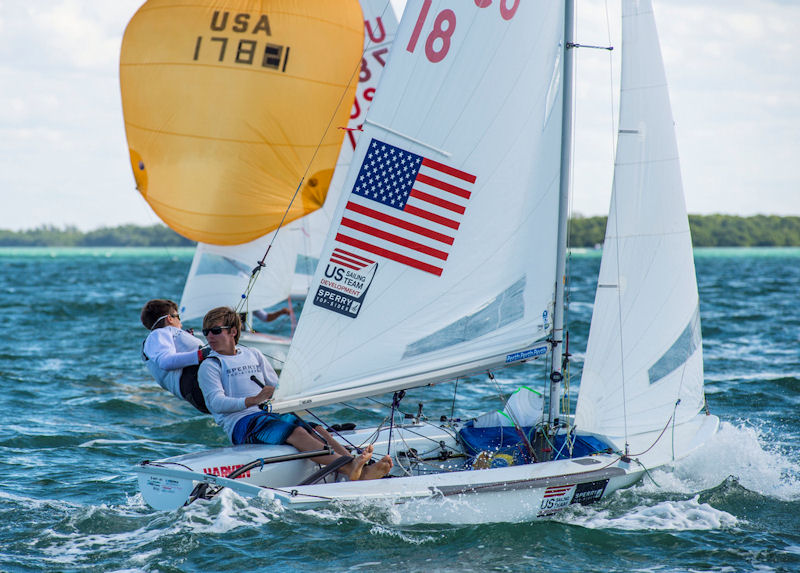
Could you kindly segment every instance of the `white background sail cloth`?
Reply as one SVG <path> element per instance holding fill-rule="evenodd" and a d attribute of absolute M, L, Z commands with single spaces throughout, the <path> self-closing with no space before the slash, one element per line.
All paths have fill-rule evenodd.
<path fill-rule="evenodd" d="M 526 348 L 549 335 L 554 294 L 561 129 L 561 54 L 563 39 L 563 7 L 560 2 L 519 3 L 511 19 L 502 18 L 499 2 L 482 9 L 464 0 L 433 1 L 424 15 L 422 1 L 409 2 L 350 169 L 335 219 L 300 320 L 274 402 L 276 408 L 288 410 L 413 386 L 504 363 L 506 355 Z M 468 201 L 439 276 L 372 253 L 358 252 L 377 264 L 356 319 L 314 305 L 314 295 L 328 271 L 332 250 L 343 247 L 336 239 L 339 223 L 373 138 L 475 176 Z M 447 51 L 440 61 L 430 60 L 427 45 L 437 20 L 452 12 L 456 23 L 445 49 L 437 39 L 431 50 Z M 401 251 L 414 258 L 414 251 Z"/>
<path fill-rule="evenodd" d="M 185 321 L 203 317 L 208 310 L 222 305 L 235 306 L 246 289 L 253 269 L 262 258 L 273 233 L 245 244 L 233 246 L 223 246 L 198 243 L 180 302 L 180 311 Z M 270 252 L 269 261 L 264 267 L 249 300 L 250 309 L 268 308 L 286 299 L 291 290 L 296 256 L 294 234 L 283 229 Z"/>
<path fill-rule="evenodd" d="M 650 0 L 624 0 L 623 5 L 623 38 L 619 134 L 610 212 L 575 421 L 578 430 L 617 436 L 664 428 L 675 413 L 677 424 L 695 416 L 703 406 L 703 366 L 698 307 L 699 303 L 690 234 L 684 201 L 676 140 L 664 70 Z"/>

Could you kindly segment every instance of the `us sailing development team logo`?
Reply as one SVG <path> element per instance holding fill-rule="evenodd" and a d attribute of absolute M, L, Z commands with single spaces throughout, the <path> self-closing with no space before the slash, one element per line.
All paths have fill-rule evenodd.
<path fill-rule="evenodd" d="M 314 299 L 314 304 L 353 318 L 357 316 L 378 266 L 378 259 L 383 258 L 425 272 L 441 276 L 471 195 L 471 189 L 476 180 L 476 176 L 377 140 L 373 139 L 362 163 L 335 237 L 337 245 L 330 258 Z"/>

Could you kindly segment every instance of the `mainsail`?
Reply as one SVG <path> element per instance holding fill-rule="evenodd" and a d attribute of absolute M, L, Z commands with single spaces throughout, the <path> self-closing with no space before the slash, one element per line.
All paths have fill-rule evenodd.
<path fill-rule="evenodd" d="M 690 234 L 683 193 L 675 134 L 666 81 L 650 0 L 623 1 L 621 93 L 618 142 L 611 205 L 575 420 L 577 430 L 617 436 L 662 429 L 672 422 L 678 424 L 694 417 L 703 406 L 703 367 L 697 287 Z"/>
<path fill-rule="evenodd" d="M 261 260 L 269 244 L 270 250 L 259 278 L 251 288 L 246 305 L 248 309 L 266 308 L 284 301 L 290 296 L 300 298 L 305 297 L 327 235 L 366 112 L 372 100 L 397 28 L 397 19 L 388 0 L 361 0 L 365 30 L 362 63 L 359 68 L 356 96 L 346 130 L 340 125 L 336 130 L 345 135 L 336 164 L 336 168 L 322 208 L 311 212 L 262 237 L 241 245 L 227 246 L 199 243 L 184 288 L 180 304 L 181 314 L 189 319 L 201 317 L 210 309 L 221 304 L 235 304 L 248 286 L 251 272 L 257 261 Z"/>
<path fill-rule="evenodd" d="M 554 299 L 562 106 L 561 55 L 563 48 L 563 6 L 559 3 L 495 3 L 477 8 L 471 2 L 409 1 L 384 74 L 356 150 L 332 228 L 310 290 L 273 403 L 276 410 L 290 410 L 439 381 L 468 372 L 514 362 L 546 352 Z"/>
<path fill-rule="evenodd" d="M 182 235 L 198 241 L 223 245 L 240 244 L 256 239 L 278 227 L 298 187 L 299 191 L 285 221 L 291 221 L 322 206 L 345 133 L 334 126 L 346 124 L 356 88 L 354 76 L 363 46 L 363 22 L 358 0 L 148 0 L 136 13 L 125 30 L 120 59 L 120 84 L 131 162 L 138 190 L 165 223 Z"/>

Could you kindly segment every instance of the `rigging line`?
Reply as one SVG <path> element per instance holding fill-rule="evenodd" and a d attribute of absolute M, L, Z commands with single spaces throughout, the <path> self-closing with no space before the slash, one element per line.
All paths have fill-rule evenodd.
<path fill-rule="evenodd" d="M 677 407 L 681 402 L 681 398 L 680 398 L 683 385 L 686 378 L 686 374 L 688 367 L 688 363 L 691 356 L 685 360 L 681 368 L 680 384 L 677 389 L 677 393 L 678 397 L 675 403 L 673 413 L 671 449 L 672 447 L 672 460 L 675 461 L 675 425 L 677 417 Z M 699 303 L 696 311 L 698 314 L 698 322 L 699 320 Z M 694 318 L 690 319 L 694 321 Z"/>
<path fill-rule="evenodd" d="M 637 457 L 643 455 L 651 450 L 660 440 L 669 426 L 674 416 L 670 416 L 670 417 L 664 427 L 660 433 L 651 445 L 645 450 L 639 453 L 631 454 L 631 456 L 635 456 Z M 627 456 L 627 451 L 626 454 Z"/>
<path fill-rule="evenodd" d="M 562 367 L 564 390 L 562 397 L 562 410 L 566 418 L 568 427 L 572 427 L 570 420 L 571 411 L 570 394 L 571 389 L 570 387 L 571 365 L 569 350 L 569 332 L 565 327 L 564 340 L 564 350 Z M 565 302 L 565 308 L 568 308 L 568 304 Z M 566 312 L 565 314 L 565 323 L 566 321 Z"/>
<path fill-rule="evenodd" d="M 623 416 L 623 421 L 625 441 L 625 452 L 628 456 L 628 428 L 626 380 L 624 358 L 624 346 L 622 320 L 622 301 L 621 290 L 618 285 L 617 290 L 617 310 L 619 342 L 619 361 L 621 381 Z M 617 284 L 620 285 L 620 267 L 619 245 L 618 243 L 615 250 L 616 264 Z M 615 196 L 613 202 L 615 213 L 615 232 L 616 230 L 618 217 L 616 216 L 617 200 Z"/>
<path fill-rule="evenodd" d="M 306 497 L 311 497 L 315 498 L 329 501 L 333 501 L 335 498 L 324 496 L 307 493 L 300 493 L 296 490 L 292 490 L 288 491 L 277 487 L 265 486 L 260 486 L 264 489 L 279 492 L 290 497 L 295 497 L 299 495 L 302 495 Z"/>
<path fill-rule="evenodd" d="M 457 392 L 459 380 L 459 378 L 456 378 L 454 387 L 452 404 L 451 407 L 451 413 L 450 417 L 451 421 L 454 417 L 454 414 L 456 399 Z"/>
<path fill-rule="evenodd" d="M 423 420 L 424 424 L 438 429 L 450 435 L 456 441 L 456 433 L 443 426 L 438 426 L 434 423 L 427 420 Z M 438 445 L 440 441 L 408 428 L 403 428 L 407 432 L 413 434 L 419 437 L 430 441 Z M 359 412 L 365 412 L 372 413 L 368 410 L 362 409 L 346 403 L 341 403 L 344 405 Z M 366 398 L 388 409 L 390 406 L 386 405 L 371 397 Z M 388 418 L 387 416 L 378 428 L 382 427 Z M 398 408 L 397 411 L 405 416 L 407 414 Z"/>
<path fill-rule="evenodd" d="M 431 440 L 438 446 L 421 454 L 415 450 L 413 457 L 410 454 L 411 450 L 404 436 L 400 434 L 398 439 L 402 442 L 406 452 L 409 465 L 408 469 L 400 462 L 401 457 L 398 452 L 394 459 L 397 460 L 398 464 L 407 475 L 412 475 L 412 470 L 415 463 L 418 468 L 420 466 L 431 467 L 441 472 L 448 472 L 463 471 L 463 468 L 452 468 L 444 466 L 440 464 L 430 463 L 434 460 L 424 458 L 421 456 L 429 455 L 438 450 L 445 451 L 442 442 L 438 442 Z M 448 456 L 443 460 L 440 458 L 438 459 L 443 462 L 452 457 L 463 456 L 463 454 L 458 454 L 454 456 Z M 421 437 L 426 437 L 412 432 L 408 432 Z"/>
<path fill-rule="evenodd" d="M 141 463 L 144 465 L 150 465 L 158 467 L 163 467 L 167 465 L 173 465 L 181 467 L 193 472 L 196 470 L 184 464 L 178 462 L 164 461 L 146 461 Z"/>
<path fill-rule="evenodd" d="M 408 428 L 403 428 L 407 433 L 416 435 L 416 436 L 421 438 L 426 439 L 438 445 L 440 445 L 438 440 L 425 435 Z M 433 423 L 426 421 L 425 420 L 425 424 L 434 427 L 441 430 L 451 436 L 456 442 L 456 433 L 448 430 L 448 429 L 442 426 L 437 426 Z"/>
<path fill-rule="evenodd" d="M 662 487 L 656 481 L 652 476 L 648 468 L 642 463 L 637 459 L 636 458 L 636 463 L 641 466 L 644 470 L 644 471 L 647 476 L 653 483 L 657 487 L 661 489 Z"/>
<path fill-rule="evenodd" d="M 366 413 L 370 413 L 374 414 L 374 412 L 363 408 L 360 408 L 349 403 L 342 402 L 341 404 L 354 410 L 359 412 Z M 367 396 L 365 399 L 373 402 L 386 409 L 390 409 L 391 405 L 381 402 L 373 397 Z M 431 422 L 426 419 L 419 418 L 426 424 L 437 427 L 436 424 Z M 411 415 L 398 407 L 397 409 L 398 413 L 402 414 L 405 416 Z M 414 417 L 412 414 L 410 417 Z M 387 417 L 384 419 L 388 419 L 388 415 Z"/>
<path fill-rule="evenodd" d="M 610 131 L 611 139 L 611 154 L 612 164 L 613 164 L 615 153 L 615 136 L 616 136 L 614 127 L 616 119 L 615 117 L 616 109 L 614 98 L 614 86 L 613 75 L 614 69 L 612 53 L 609 51 L 608 57 L 609 59 L 609 86 L 611 110 L 611 127 Z M 605 0 L 606 31 L 608 44 L 611 45 L 611 29 L 608 2 L 608 0 Z"/>
<path fill-rule="evenodd" d="M 368 444 L 372 445 L 376 443 L 385 424 L 388 417 L 383 419 L 380 424 L 375 428 L 373 432 L 366 437 L 361 443 L 361 445 Z"/>
<path fill-rule="evenodd" d="M 513 409 L 509 409 L 507 401 L 504 397 L 500 389 L 499 384 L 491 371 L 487 371 L 487 375 L 494 384 L 503 405 L 503 409 L 500 415 L 504 415 L 507 410 L 507 416 L 511 421 L 516 432 L 522 439 L 522 441 L 527 448 L 530 455 L 535 461 L 535 451 L 528 438 L 522 430 L 522 426 L 518 421 Z"/>
<path fill-rule="evenodd" d="M 619 228 L 618 205 L 616 190 L 617 183 L 616 178 L 612 176 L 611 188 L 612 202 L 611 207 L 614 211 L 614 233 L 617 243 L 615 251 L 617 283 L 617 315 L 619 330 L 619 354 L 620 372 L 622 379 L 622 418 L 625 436 L 625 455 L 628 455 L 628 411 L 625 374 L 625 354 L 622 327 L 622 290 L 620 286 Z M 614 141 L 614 86 L 613 61 L 611 57 L 611 51 L 609 51 L 609 87 L 611 94 L 611 154 L 612 164 L 616 165 Z M 608 7 L 608 0 L 605 2 L 606 22 L 606 32 L 609 44 L 611 43 L 611 25 Z"/>
<path fill-rule="evenodd" d="M 303 184 L 328 132 L 330 131 L 338 109 L 342 106 L 344 99 L 349 87 L 353 84 L 354 78 L 357 87 L 362 62 L 369 47 L 363 46 L 361 57 L 353 70 L 350 79 L 341 93 L 339 101 L 330 116 L 329 121 L 318 142 L 302 176 L 282 216 L 280 223 L 273 233 L 266 250 L 263 256 L 251 273 L 251 277 L 242 299 L 247 300 L 261 269 L 265 266 L 265 260 L 277 237 L 279 232 L 283 227 L 287 216 Z M 241 300 L 237 309 L 242 305 Z"/>
<path fill-rule="evenodd" d="M 675 461 L 675 446 L 674 448 L 675 440 L 675 427 L 677 408 L 681 401 L 679 397 L 675 403 L 672 418 L 672 437 L 671 441 L 672 455 L 672 461 Z"/>
<path fill-rule="evenodd" d="M 319 422 L 326 430 L 329 426 L 333 433 L 350 446 L 358 453 L 361 454 L 362 452 L 361 448 L 353 444 L 342 435 L 341 433 L 325 422 L 310 410 L 306 409 L 306 412 Z M 323 442 L 328 443 L 323 438 Z"/>
<path fill-rule="evenodd" d="M 392 405 L 381 402 L 373 397 L 367 396 L 366 399 L 375 403 L 385 409 L 391 409 Z M 368 410 L 358 408 L 349 404 L 343 403 L 347 406 L 355 410 L 363 412 L 371 412 Z M 396 408 L 398 413 L 403 414 L 405 417 L 408 413 L 400 409 L 398 404 Z"/>
<path fill-rule="evenodd" d="M 437 445 L 437 447 L 441 447 L 440 441 L 409 428 L 404 427 L 405 432 L 412 434 L 420 438 L 425 439 Z M 456 433 L 448 430 L 448 429 L 442 426 L 437 426 L 433 423 L 426 421 L 425 420 L 425 424 L 443 431 L 449 435 L 456 441 L 457 441 Z"/>
<path fill-rule="evenodd" d="M 390 418 L 389 432 L 387 446 L 387 455 L 390 455 L 390 452 L 392 444 L 392 433 L 394 425 L 394 416 L 396 408 L 399 409 L 399 405 L 405 394 L 405 390 L 401 390 L 394 393 L 392 402 Z"/>

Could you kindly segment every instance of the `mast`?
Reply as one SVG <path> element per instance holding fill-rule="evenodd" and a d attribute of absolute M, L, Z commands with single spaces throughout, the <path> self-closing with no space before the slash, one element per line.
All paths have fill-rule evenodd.
<path fill-rule="evenodd" d="M 552 428 L 559 417 L 559 406 L 561 389 L 564 328 L 564 313 L 567 243 L 567 234 L 572 146 L 573 116 L 573 54 L 574 32 L 574 0 L 565 0 L 565 21 L 563 75 L 563 94 L 561 168 L 559 200 L 559 211 L 557 253 L 553 340 L 552 365 L 550 377 L 550 391 L 549 422 Z"/>

